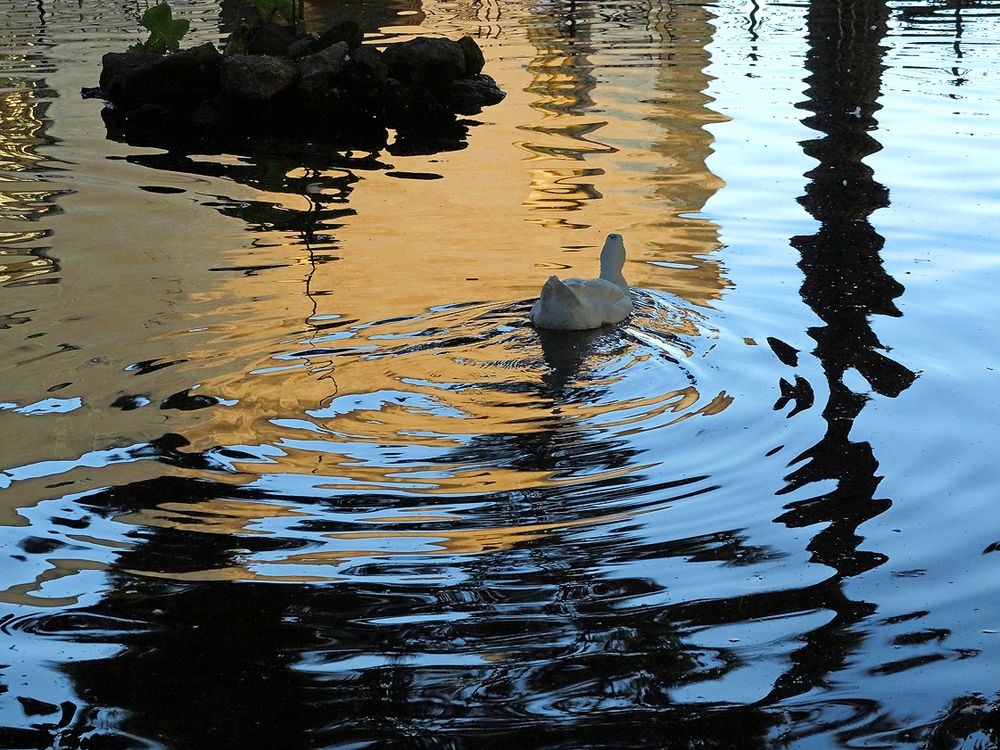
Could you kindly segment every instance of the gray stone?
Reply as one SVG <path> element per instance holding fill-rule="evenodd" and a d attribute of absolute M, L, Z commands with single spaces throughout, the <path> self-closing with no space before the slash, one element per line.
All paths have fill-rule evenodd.
<path fill-rule="evenodd" d="M 139 53 L 135 52 L 123 53 L 116 53 L 110 52 L 103 55 L 102 60 L 102 69 L 99 84 L 101 89 L 109 93 L 124 77 L 135 74 L 144 68 L 148 68 L 163 59 L 162 55 L 151 53 Z"/>
<path fill-rule="evenodd" d="M 251 35 L 251 29 L 247 24 L 243 23 L 231 32 L 224 45 L 223 50 L 223 55 L 226 56 L 248 54 L 249 42 Z"/>
<path fill-rule="evenodd" d="M 456 42 L 441 38 L 417 37 L 404 42 L 387 46 L 383 56 L 392 76 L 403 83 L 411 83 L 433 90 L 446 90 L 454 80 L 465 75 L 466 71 L 465 55 L 461 46 Z"/>
<path fill-rule="evenodd" d="M 354 89 L 361 89 L 373 92 L 381 87 L 389 77 L 389 69 L 384 61 L 383 56 L 374 46 L 362 46 L 351 51 L 346 58 L 342 77 L 348 87 Z"/>
<path fill-rule="evenodd" d="M 459 39 L 457 43 L 462 50 L 465 61 L 465 76 L 471 77 L 481 73 L 485 65 L 485 57 L 480 47 L 472 37 L 465 36 Z"/>
<path fill-rule="evenodd" d="M 312 82 L 316 80 L 331 79 L 343 69 L 349 49 L 347 42 L 341 41 L 317 53 L 304 57 L 298 61 L 298 70 L 303 82 Z"/>
<path fill-rule="evenodd" d="M 227 100 L 224 96 L 219 95 L 205 99 L 189 116 L 189 123 L 198 130 L 205 132 L 210 132 L 224 126 L 228 115 Z"/>
<path fill-rule="evenodd" d="M 159 104 L 175 108 L 193 107 L 202 99 L 219 91 L 219 68 L 222 57 L 213 44 L 208 43 L 163 56 L 137 53 L 109 53 L 104 55 L 100 85 L 109 100 L 127 109 L 144 104 Z"/>
<path fill-rule="evenodd" d="M 288 58 L 298 59 L 312 54 L 320 49 L 317 38 L 310 34 L 298 38 L 288 47 L 287 54 Z"/>
<path fill-rule="evenodd" d="M 454 81 L 448 93 L 447 101 L 453 111 L 458 114 L 467 115 L 479 114 L 483 107 L 497 104 L 506 97 L 506 93 L 500 88 L 492 77 L 484 74 L 480 74 L 471 78 L 459 79 Z"/>
<path fill-rule="evenodd" d="M 331 46 L 342 41 L 346 42 L 351 50 L 360 47 L 362 44 L 364 33 L 358 23 L 353 20 L 348 19 L 334 25 L 326 31 L 321 34 L 317 42 L 318 47 L 324 47 Z"/>
<path fill-rule="evenodd" d="M 288 26 L 283 26 L 273 23 L 268 23 L 253 32 L 248 40 L 248 54 L 255 55 L 286 56 L 289 48 L 296 40 L 295 30 Z"/>
<path fill-rule="evenodd" d="M 453 112 L 430 92 L 423 88 L 401 83 L 391 77 L 382 91 L 381 97 L 384 115 L 389 126 L 398 128 L 435 123 L 443 123 L 453 119 Z"/>
<path fill-rule="evenodd" d="M 270 99 L 284 91 L 294 82 L 298 74 L 295 64 L 287 60 L 265 56 L 243 55 L 234 55 L 224 59 L 221 72 L 221 81 L 223 92 L 230 96 L 244 100 L 259 101 Z"/>

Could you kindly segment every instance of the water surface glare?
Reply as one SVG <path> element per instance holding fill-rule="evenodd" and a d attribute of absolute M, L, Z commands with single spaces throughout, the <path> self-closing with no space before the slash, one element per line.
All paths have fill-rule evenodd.
<path fill-rule="evenodd" d="M 165 148 L 108 139 L 99 102 L 79 95 L 98 80 L 101 56 L 140 38 L 136 4 L 0 0 L 0 644 L 0 748 L 711 747 L 988 747 L 1000 744 L 1000 524 L 996 522 L 1000 365 L 995 329 L 999 269 L 1000 7 L 990 2 L 840 0 L 782 3 L 487 2 L 371 0 L 351 4 L 306 0 L 306 21 L 314 30 L 351 14 L 379 47 L 420 35 L 475 36 L 508 99 L 448 131 L 397 135 L 367 146 L 273 140 Z M 605 234 L 624 234 L 635 312 L 619 327 L 569 334 L 535 330 L 527 319 L 532 300 L 549 274 L 593 276 Z M 239 16 L 237 1 L 173 0 L 175 14 L 192 20 L 191 40 L 220 42 Z"/>

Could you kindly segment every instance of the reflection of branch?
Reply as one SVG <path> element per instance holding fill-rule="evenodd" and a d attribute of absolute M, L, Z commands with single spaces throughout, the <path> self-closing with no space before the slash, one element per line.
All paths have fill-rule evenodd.
<path fill-rule="evenodd" d="M 676 16 L 676 12 L 672 4 L 671 0 L 661 0 L 660 7 L 660 11 L 657 15 L 656 24 L 656 28 L 659 33 L 666 35 L 670 45 L 673 45 L 676 41 L 676 37 L 673 28 L 668 24 L 663 22 L 663 19 L 670 19 Z"/>
<path fill-rule="evenodd" d="M 747 30 L 748 30 L 752 42 L 757 42 L 759 37 L 756 31 L 758 24 L 757 14 L 760 9 L 760 7 L 756 0 L 750 0 L 751 4 L 753 8 L 747 16 L 748 22 Z"/>
<path fill-rule="evenodd" d="M 318 303 L 312 288 L 313 279 L 317 269 L 317 263 L 313 246 L 313 241 L 315 237 L 314 229 L 321 210 L 321 201 L 317 198 L 313 197 L 320 189 L 317 182 L 308 182 L 305 187 L 304 196 L 309 203 L 310 208 L 305 214 L 306 220 L 301 233 L 302 239 L 308 253 L 310 269 L 305 278 L 305 293 L 311 303 L 311 311 L 304 322 L 306 326 L 312 330 L 308 342 L 309 347 L 316 348 L 315 335 L 319 332 L 313 322 L 318 314 Z M 334 389 L 330 396 L 336 395 L 338 388 L 336 381 L 332 373 L 333 367 L 331 363 L 326 371 L 320 375 L 318 379 L 328 379 L 332 381 Z M 320 175 L 319 171 L 313 168 L 308 170 L 307 178 L 317 179 Z"/>
<path fill-rule="evenodd" d="M 869 320 L 874 315 L 900 316 L 894 302 L 905 290 L 886 270 L 880 254 L 885 240 L 870 223 L 871 213 L 889 204 L 888 192 L 863 159 L 882 148 L 871 134 L 875 131 L 889 11 L 883 0 L 812 0 L 807 16 L 807 100 L 797 105 L 810 113 L 801 121 L 817 135 L 801 144 L 805 153 L 817 160 L 799 202 L 820 225 L 812 235 L 791 237 L 791 245 L 801 254 L 798 266 L 803 274 L 801 298 L 823 323 L 806 331 L 816 344 L 812 353 L 823 369 L 828 395 L 821 414 L 827 429 L 819 441 L 796 457 L 780 494 L 803 493 L 806 497 L 789 502 L 775 522 L 795 529 L 824 525 L 806 545 L 814 561 L 837 572 L 814 591 L 817 603 L 838 613 L 834 620 L 809 634 L 791 657 L 792 666 L 776 684 L 771 699 L 804 693 L 841 668 L 861 641 L 852 628 L 875 609 L 875 604 L 849 599 L 843 580 L 886 563 L 881 552 L 862 549 L 858 527 L 890 508 L 891 499 L 875 497 L 882 478 L 877 474 L 879 463 L 869 442 L 852 440 L 850 432 L 870 397 L 845 385 L 843 375 L 854 368 L 867 380 L 872 391 L 893 398 L 912 384 L 916 374 L 888 357 Z M 794 397 L 797 406 L 788 416 L 811 406 L 814 395 L 808 382 L 797 376 L 795 386 L 783 380 L 781 407 Z M 788 346 L 774 348 L 778 357 L 791 368 L 797 364 L 796 353 Z"/>
<path fill-rule="evenodd" d="M 962 18 L 961 13 L 961 6 L 956 6 L 955 11 L 955 34 L 953 46 L 957 58 L 961 59 L 963 55 L 960 44 L 963 32 Z"/>
<path fill-rule="evenodd" d="M 310 270 L 306 277 L 305 283 L 306 295 L 312 303 L 312 309 L 308 318 L 305 322 L 307 326 L 317 313 L 317 303 L 311 288 L 312 280 L 316 270 L 316 262 L 312 244 L 315 223 L 320 211 L 320 201 L 313 197 L 314 193 L 312 189 L 316 183 L 307 183 L 304 192 L 304 196 L 309 203 L 310 209 L 305 213 L 306 220 L 302 232 L 302 238 L 309 255 Z M 309 170 L 309 175 L 313 178 L 319 177 L 319 173 L 314 168 Z"/>

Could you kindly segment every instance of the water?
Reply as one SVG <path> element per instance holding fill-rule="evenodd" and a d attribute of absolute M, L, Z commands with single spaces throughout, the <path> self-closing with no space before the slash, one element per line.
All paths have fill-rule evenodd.
<path fill-rule="evenodd" d="M 997 743 L 1000 634 L 995 436 L 1000 417 L 1000 366 L 995 331 L 1000 215 L 997 7 L 989 3 L 838 2 L 741 4 L 371 2 L 353 7 L 378 45 L 420 34 L 476 36 L 508 100 L 431 142 L 396 139 L 374 152 L 275 143 L 222 153 L 176 153 L 106 140 L 98 102 L 78 97 L 98 76 L 100 55 L 137 39 L 136 4 L 0 1 L 0 639 L 0 747 L 975 747 Z M 549 273 L 592 276 L 604 234 L 625 234 L 636 313 L 618 329 L 570 335 L 543 334 L 526 323 L 531 300 Z M 173 3 L 197 41 L 218 41 L 234 7 L 197 0 Z M 318 26 L 343 10 L 313 4 L 308 20 Z"/>

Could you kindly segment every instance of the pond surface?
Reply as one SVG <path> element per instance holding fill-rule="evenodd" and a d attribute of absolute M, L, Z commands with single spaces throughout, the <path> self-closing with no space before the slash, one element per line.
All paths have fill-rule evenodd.
<path fill-rule="evenodd" d="M 375 152 L 280 142 L 219 153 L 171 152 L 107 140 L 98 101 L 79 98 L 98 78 L 101 55 L 139 39 L 137 3 L 0 0 L 0 746 L 7 748 L 714 747 L 973 747 L 998 741 L 1000 665 L 1000 472 L 998 468 L 1000 224 L 1000 7 L 991 3 L 821 0 L 780 4 L 387 0 L 349 6 L 378 46 L 421 34 L 476 37 L 508 99 L 434 138 L 394 138 Z M 531 302 L 549 274 L 593 276 L 605 234 L 623 232 L 636 312 L 619 327 L 574 335 L 539 332 L 526 321 Z M 174 0 L 195 41 L 219 41 L 233 19 L 233 4 Z M 317 28 L 344 9 L 313 2 L 306 19 Z"/>

